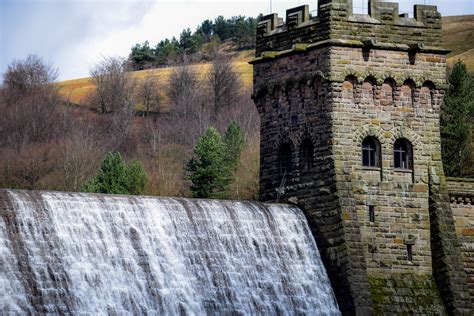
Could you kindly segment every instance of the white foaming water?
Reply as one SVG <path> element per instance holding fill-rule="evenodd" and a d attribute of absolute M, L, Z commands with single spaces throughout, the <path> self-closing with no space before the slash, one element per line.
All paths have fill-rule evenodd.
<path fill-rule="evenodd" d="M 337 304 L 315 243 L 303 214 L 298 208 L 288 206 L 240 202 L 144 197 L 112 196 L 74 193 L 7 191 L 13 210 L 7 210 L 8 215 L 0 215 L 0 311 L 8 313 L 139 314 L 163 315 L 242 314 L 339 314 Z"/>

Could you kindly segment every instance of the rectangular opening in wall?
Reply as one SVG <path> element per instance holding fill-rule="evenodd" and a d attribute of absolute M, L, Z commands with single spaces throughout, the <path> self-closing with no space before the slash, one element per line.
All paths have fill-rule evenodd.
<path fill-rule="evenodd" d="M 369 221 L 373 223 L 374 221 L 375 223 L 375 207 L 372 205 L 370 205 L 369 208 Z"/>
<path fill-rule="evenodd" d="M 407 246 L 407 260 L 411 262 L 413 261 L 413 258 L 412 245 L 410 244 L 405 245 Z"/>

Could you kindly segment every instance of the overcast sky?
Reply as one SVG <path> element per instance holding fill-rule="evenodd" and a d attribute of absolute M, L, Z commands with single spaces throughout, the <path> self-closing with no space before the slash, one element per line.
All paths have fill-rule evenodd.
<path fill-rule="evenodd" d="M 213 19 L 219 15 L 227 17 L 238 15 L 256 16 L 260 13 L 270 13 L 270 0 L 177 0 L 173 1 L 149 0 L 0 0 L 0 73 L 3 74 L 8 64 L 14 59 L 23 58 L 32 53 L 36 54 L 59 69 L 60 80 L 70 79 L 88 76 L 89 68 L 104 56 L 119 56 L 126 57 L 134 44 L 148 40 L 153 47 L 161 39 L 178 36 L 183 29 L 189 27 L 193 30 L 205 19 Z M 455 15 L 474 14 L 474 0 L 399 0 L 401 12 L 409 12 L 411 17 L 414 3 L 423 3 L 436 5 L 443 16 Z M 272 0 L 272 10 L 285 17 L 285 10 L 300 4 L 310 4 L 310 10 L 315 10 L 317 1 Z M 353 0 L 356 11 L 363 6 L 367 7 L 367 0 Z"/>

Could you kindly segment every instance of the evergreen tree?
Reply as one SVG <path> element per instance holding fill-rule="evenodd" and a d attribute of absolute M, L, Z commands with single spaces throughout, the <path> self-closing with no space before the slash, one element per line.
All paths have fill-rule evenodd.
<path fill-rule="evenodd" d="M 213 33 L 213 29 L 214 27 L 213 22 L 207 19 L 201 23 L 196 32 L 200 32 L 203 34 L 205 42 L 209 42 Z"/>
<path fill-rule="evenodd" d="M 214 24 L 214 34 L 217 34 L 222 41 L 224 41 L 229 38 L 230 38 L 230 34 L 229 25 L 226 20 L 223 16 L 219 16 L 215 19 Z"/>
<path fill-rule="evenodd" d="M 156 59 L 153 48 L 150 48 L 148 40 L 141 44 L 137 44 L 131 48 L 131 52 L 129 56 L 129 59 L 132 63 L 134 70 L 142 70 L 147 68 L 151 66 Z"/>
<path fill-rule="evenodd" d="M 191 29 L 188 28 L 183 30 L 180 36 L 179 44 L 181 49 L 186 53 L 193 53 L 198 51 L 201 47 L 204 41 L 203 36 L 201 32 L 197 32 L 193 33 L 192 34 Z"/>
<path fill-rule="evenodd" d="M 143 191 L 147 182 L 147 175 L 142 165 L 138 162 L 134 162 L 126 164 L 119 152 L 115 153 L 109 152 L 102 163 L 99 173 L 85 185 L 83 191 L 89 192 L 115 194 L 128 194 L 137 195 L 143 193 Z"/>
<path fill-rule="evenodd" d="M 236 121 L 232 121 L 228 127 L 224 137 L 225 151 L 226 149 L 225 158 L 225 162 L 229 169 L 233 174 L 239 166 L 240 162 L 240 156 L 242 151 L 245 144 L 245 139 L 243 134 L 239 125 Z"/>
<path fill-rule="evenodd" d="M 168 60 L 173 60 L 177 58 L 178 55 L 180 55 L 181 51 L 178 40 L 174 37 L 171 40 L 167 39 L 160 41 L 156 46 L 154 50 L 156 58 L 156 63 L 159 65 L 165 65 L 170 61 Z"/>
<path fill-rule="evenodd" d="M 449 88 L 444 99 L 444 103 L 441 110 L 441 130 L 443 160 L 446 176 L 462 176 L 470 172 L 465 168 L 469 167 L 468 162 L 471 157 L 470 149 L 472 140 L 474 108 L 474 81 L 467 71 L 464 63 L 458 61 L 454 66 L 448 78 L 449 84 Z"/>
<path fill-rule="evenodd" d="M 220 135 L 216 129 L 209 127 L 206 131 L 200 138 L 194 150 L 194 157 L 188 162 L 186 170 L 189 178 L 192 182 L 191 187 L 192 196 L 199 198 L 222 198 L 226 193 L 229 183 L 229 172 L 225 162 L 225 156 L 226 152 L 225 147 Z"/>

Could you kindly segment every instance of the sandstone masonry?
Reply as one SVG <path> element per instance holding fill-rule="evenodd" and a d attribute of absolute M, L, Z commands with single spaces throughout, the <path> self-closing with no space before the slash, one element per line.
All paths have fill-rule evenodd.
<path fill-rule="evenodd" d="M 470 273 L 471 287 L 474 266 L 465 263 L 474 257 L 474 243 L 467 245 L 455 227 L 466 212 L 473 216 L 472 195 L 469 206 L 453 215 L 452 204 L 442 166 L 440 144 L 439 111 L 446 88 L 446 49 L 442 48 L 441 17 L 435 6 L 415 5 L 415 18 L 398 15 L 398 4 L 369 0 L 369 15 L 353 14 L 351 0 L 319 0 L 317 16 L 311 17 L 307 5 L 287 10 L 286 23 L 275 14 L 266 15 L 258 25 L 256 58 L 254 62 L 254 99 L 261 118 L 261 146 L 260 195 L 262 201 L 288 201 L 298 204 L 306 213 L 327 269 L 341 309 L 346 314 L 416 313 L 427 314 L 470 314 L 472 307 L 466 272 Z M 473 182 L 464 186 L 474 188 Z"/>

